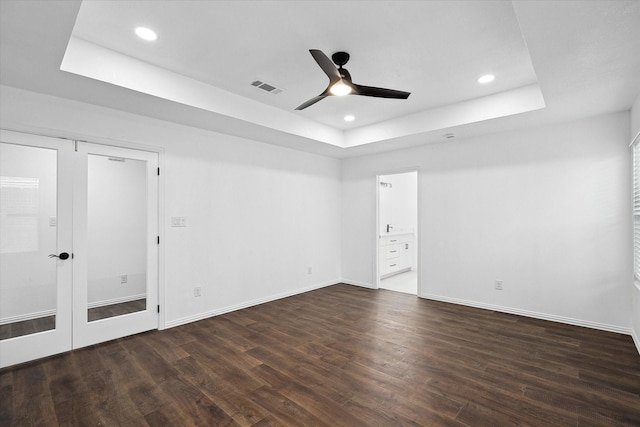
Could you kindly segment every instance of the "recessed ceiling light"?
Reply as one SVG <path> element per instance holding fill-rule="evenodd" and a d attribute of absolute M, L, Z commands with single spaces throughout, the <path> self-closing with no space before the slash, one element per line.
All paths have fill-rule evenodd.
<path fill-rule="evenodd" d="M 148 41 L 155 41 L 157 38 L 157 34 L 152 30 L 148 28 L 144 27 L 137 27 L 135 30 L 136 35 L 141 38 Z"/>
<path fill-rule="evenodd" d="M 351 122 L 355 120 L 355 116 L 351 115 L 345 115 L 344 117 L 344 121 L 349 122 Z"/>
<path fill-rule="evenodd" d="M 491 74 L 487 74 L 482 76 L 477 79 L 477 82 L 483 84 L 489 83 L 495 80 L 495 76 Z"/>

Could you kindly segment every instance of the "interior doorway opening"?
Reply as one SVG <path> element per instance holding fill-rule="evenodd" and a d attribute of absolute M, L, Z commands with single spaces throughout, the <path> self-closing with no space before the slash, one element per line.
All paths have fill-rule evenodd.
<path fill-rule="evenodd" d="M 377 176 L 378 198 L 377 226 L 378 246 L 377 280 L 378 288 L 418 295 L 418 211 L 418 172 L 414 170 L 407 172 L 381 175 Z"/>

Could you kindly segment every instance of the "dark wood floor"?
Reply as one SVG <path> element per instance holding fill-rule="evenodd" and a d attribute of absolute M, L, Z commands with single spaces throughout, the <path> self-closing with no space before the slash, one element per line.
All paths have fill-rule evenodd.
<path fill-rule="evenodd" d="M 141 334 L 0 371 L 0 425 L 209 426 L 234 425 L 348 426 L 445 425 L 485 426 L 519 425 L 548 426 L 640 425 L 640 358 L 630 337 L 461 306 L 419 299 L 411 295 L 382 290 L 377 291 L 341 284 L 175 328 Z"/>

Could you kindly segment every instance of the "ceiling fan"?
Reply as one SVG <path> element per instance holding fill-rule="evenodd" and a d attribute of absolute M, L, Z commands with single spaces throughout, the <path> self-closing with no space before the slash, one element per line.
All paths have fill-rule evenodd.
<path fill-rule="evenodd" d="M 310 49 L 311 54 L 318 64 L 328 77 L 330 81 L 328 87 L 319 95 L 307 101 L 296 108 L 296 110 L 302 110 L 329 96 L 357 95 L 386 98 L 405 99 L 409 98 L 410 92 L 374 87 L 358 85 L 352 82 L 351 76 L 347 69 L 343 68 L 350 58 L 349 54 L 345 52 L 337 52 L 333 54 L 331 61 L 322 51 L 315 49 Z M 338 67 L 334 67 L 334 62 Z"/>

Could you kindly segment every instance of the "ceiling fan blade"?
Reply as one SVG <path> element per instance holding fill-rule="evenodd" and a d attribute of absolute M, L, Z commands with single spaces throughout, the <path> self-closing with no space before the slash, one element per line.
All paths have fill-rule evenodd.
<path fill-rule="evenodd" d="M 356 90 L 351 94 L 358 95 L 376 97 L 386 98 L 401 99 L 407 99 L 411 93 L 397 90 L 358 85 L 356 84 L 351 84 Z"/>
<path fill-rule="evenodd" d="M 322 94 L 317 96 L 305 102 L 296 108 L 295 110 L 302 110 L 314 104 L 328 96 L 328 95 L 324 93 Z"/>
<path fill-rule="evenodd" d="M 315 49 L 310 49 L 309 51 L 320 67 L 325 73 L 329 77 L 330 85 L 335 83 L 341 79 L 340 73 L 338 71 L 336 67 L 333 63 L 322 51 Z"/>

